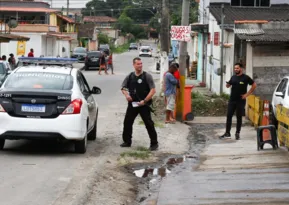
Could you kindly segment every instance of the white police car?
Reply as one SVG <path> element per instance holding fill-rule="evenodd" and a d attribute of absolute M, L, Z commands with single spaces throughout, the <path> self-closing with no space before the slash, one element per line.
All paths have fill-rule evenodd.
<path fill-rule="evenodd" d="M 6 139 L 12 140 L 25 139 L 62 139 L 74 141 L 76 153 L 86 153 L 87 140 L 95 140 L 97 135 L 97 128 L 98 106 L 93 97 L 93 94 L 100 94 L 101 90 L 97 87 L 90 88 L 84 76 L 79 70 L 72 68 L 72 64 L 78 59 L 58 58 L 27 58 L 23 57 L 18 60 L 27 66 L 21 66 L 15 69 L 8 77 L 0 88 L 0 149 L 3 149 Z"/>

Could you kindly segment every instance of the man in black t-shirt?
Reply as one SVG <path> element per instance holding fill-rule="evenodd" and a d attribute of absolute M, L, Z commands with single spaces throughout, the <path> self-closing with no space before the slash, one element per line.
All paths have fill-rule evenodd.
<path fill-rule="evenodd" d="M 235 110 L 236 112 L 237 120 L 237 124 L 236 135 L 235 133 L 236 140 L 240 140 L 240 134 L 242 123 L 242 118 L 246 103 L 246 98 L 255 90 L 257 86 L 255 82 L 248 75 L 244 74 L 243 73 L 242 65 L 240 63 L 236 63 L 234 67 L 235 75 L 231 77 L 230 81 L 226 82 L 226 87 L 229 88 L 231 87 L 231 93 L 228 105 L 227 115 L 226 130 L 225 134 L 220 137 L 220 139 L 224 139 L 231 138 L 231 134 L 230 134 L 232 123 L 232 118 L 234 114 Z M 247 89 L 248 85 L 251 85 L 251 89 L 247 93 Z"/>

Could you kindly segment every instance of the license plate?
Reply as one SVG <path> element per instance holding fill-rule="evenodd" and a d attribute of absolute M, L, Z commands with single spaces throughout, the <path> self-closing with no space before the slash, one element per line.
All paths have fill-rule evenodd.
<path fill-rule="evenodd" d="M 44 113 L 45 111 L 45 105 L 35 105 L 23 104 L 21 108 L 21 111 L 24 112 L 31 112 Z"/>

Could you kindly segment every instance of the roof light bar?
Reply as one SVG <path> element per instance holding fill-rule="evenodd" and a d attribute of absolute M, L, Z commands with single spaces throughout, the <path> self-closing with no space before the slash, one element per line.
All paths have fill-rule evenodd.
<path fill-rule="evenodd" d="M 20 57 L 18 58 L 19 62 L 33 64 L 50 65 L 72 65 L 73 63 L 77 63 L 78 61 L 77 59 L 69 58 L 65 58 L 43 57 L 38 58 L 36 57 Z"/>

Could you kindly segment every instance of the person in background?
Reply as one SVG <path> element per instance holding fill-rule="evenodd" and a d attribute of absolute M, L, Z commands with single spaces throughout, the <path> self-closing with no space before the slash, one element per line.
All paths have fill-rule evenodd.
<path fill-rule="evenodd" d="M 8 60 L 8 61 L 12 70 L 14 70 L 16 65 L 16 61 L 14 56 L 15 55 L 11 53 L 11 54 L 8 55 L 10 56 Z"/>
<path fill-rule="evenodd" d="M 2 61 L 6 61 L 7 59 L 6 55 L 2 55 L 1 61 L 2 59 Z"/>
<path fill-rule="evenodd" d="M 34 51 L 31 47 L 29 54 L 28 52 L 28 57 L 34 57 Z"/>
<path fill-rule="evenodd" d="M 179 91 L 180 84 L 179 83 L 180 78 L 179 65 L 178 63 L 174 63 L 170 65 L 174 65 L 178 68 L 177 69 L 173 74 L 174 76 L 178 81 L 177 86 L 176 84 L 177 89 L 176 96 L 178 95 Z M 165 81 L 165 76 L 168 71 L 164 73 L 163 80 L 164 78 L 163 83 L 163 91 L 164 93 L 166 88 Z M 171 112 L 171 118 L 170 116 L 171 121 L 175 121 L 174 114 L 174 112 Z M 165 104 L 167 104 L 167 99 L 165 95 Z"/>
<path fill-rule="evenodd" d="M 107 73 L 107 69 L 105 55 L 103 52 L 100 58 L 99 65 L 100 63 L 99 74 L 100 76 L 101 74 L 102 69 L 104 69 L 105 73 L 105 74 L 109 74 Z"/>
<path fill-rule="evenodd" d="M 108 63 L 107 61 L 108 69 L 110 68 L 111 69 L 111 73 L 114 74 L 113 59 L 113 53 L 111 52 L 108 58 Z"/>
<path fill-rule="evenodd" d="M 164 92 L 166 99 L 166 119 L 165 123 L 173 123 L 175 122 L 174 118 L 172 118 L 175 107 L 176 92 L 176 88 L 178 83 L 178 81 L 175 77 L 174 74 L 178 69 L 176 64 L 171 64 L 169 68 L 168 72 L 166 72 L 164 82 L 165 80 L 165 92 Z"/>

